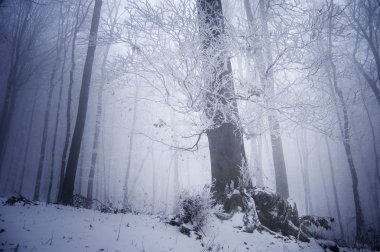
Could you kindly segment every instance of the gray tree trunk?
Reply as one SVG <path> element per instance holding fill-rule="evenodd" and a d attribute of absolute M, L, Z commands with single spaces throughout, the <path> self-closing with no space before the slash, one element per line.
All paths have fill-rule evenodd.
<path fill-rule="evenodd" d="M 252 53 L 252 56 L 258 69 L 261 83 L 264 89 L 267 89 L 266 100 L 267 105 L 271 107 L 271 101 L 275 94 L 274 86 L 273 67 L 271 64 L 273 64 L 271 43 L 269 37 L 267 12 L 264 0 L 259 0 L 260 25 L 257 17 L 255 20 L 249 0 L 244 0 L 244 3 L 247 17 L 249 24 L 249 29 L 251 34 L 256 34 L 258 29 L 260 29 L 262 38 L 255 38 L 257 46 Z M 286 168 L 283 151 L 280 125 L 276 113 L 271 113 L 268 117 L 272 149 L 273 161 L 275 171 L 276 187 L 276 192 L 284 198 L 289 198 L 289 192 L 287 179 Z"/>
<path fill-rule="evenodd" d="M 303 130 L 301 130 L 301 137 L 297 136 L 297 147 L 298 153 L 300 160 L 300 167 L 303 181 L 304 189 L 304 193 L 306 212 L 308 215 L 313 214 L 313 210 L 312 206 L 311 195 L 310 183 L 309 174 L 308 155 L 309 157 L 308 149 L 306 132 Z"/>
<path fill-rule="evenodd" d="M 69 77 L 68 95 L 66 113 L 66 129 L 64 145 L 61 160 L 61 164 L 59 180 L 58 200 L 60 200 L 62 196 L 63 184 L 65 173 L 67 156 L 70 142 L 71 120 L 71 109 L 72 93 L 72 89 L 74 81 L 74 73 L 76 65 L 75 60 L 75 49 L 77 36 L 79 29 L 79 15 L 81 7 L 81 0 L 80 0 L 77 9 L 75 19 L 75 23 L 73 29 L 73 34 L 71 48 L 71 63 Z"/>
<path fill-rule="evenodd" d="M 263 187 L 264 185 L 263 173 L 262 166 L 262 141 L 261 136 L 254 136 L 254 137 L 250 139 L 251 147 L 252 164 L 254 172 L 254 175 L 256 179 L 256 186 L 259 187 Z"/>
<path fill-rule="evenodd" d="M 62 49 L 62 44 L 60 30 L 59 28 L 58 30 L 56 46 L 56 50 L 57 50 L 50 78 L 49 85 L 48 98 L 44 115 L 42 141 L 40 150 L 40 154 L 38 166 L 35 186 L 33 200 L 38 202 L 40 192 L 42 175 L 46 158 L 45 153 L 46 155 L 46 148 L 48 137 L 49 120 L 52 100 L 56 75 L 58 71 L 59 63 L 61 59 L 60 57 Z M 53 167 L 50 168 L 53 170 Z"/>
<path fill-rule="evenodd" d="M 328 29 L 328 56 L 329 54 L 327 72 L 329 76 L 329 82 L 335 102 L 340 129 L 342 139 L 347 159 L 352 180 L 352 187 L 354 199 L 356 216 L 356 237 L 359 241 L 363 238 L 364 232 L 364 219 L 360 201 L 360 198 L 358 184 L 358 179 L 356 170 L 351 150 L 350 135 L 348 112 L 347 106 L 342 92 L 339 86 L 336 67 L 332 57 L 333 57 L 333 52 L 332 33 L 333 25 L 332 23 L 334 7 L 334 1 L 330 0 L 330 5 Z"/>
<path fill-rule="evenodd" d="M 137 116 L 138 102 L 139 90 L 139 86 L 137 82 L 136 84 L 134 98 L 134 106 L 133 110 L 132 123 L 129 136 L 129 140 L 127 161 L 126 174 L 124 184 L 124 192 L 123 205 L 125 208 L 128 207 L 129 203 L 129 188 L 128 190 L 130 172 L 131 168 L 132 156 L 132 152 L 134 148 L 134 140 L 136 124 Z"/>
<path fill-rule="evenodd" d="M 335 173 L 332 158 L 331 154 L 330 145 L 329 145 L 327 137 L 325 137 L 325 141 L 327 149 L 328 158 L 329 162 L 329 166 L 331 175 L 331 179 L 333 187 L 333 189 L 334 201 L 336 205 L 336 209 L 338 217 L 339 226 L 341 235 L 341 237 L 344 237 L 344 233 L 343 224 L 342 220 L 340 207 L 339 204 L 339 200 L 337 191 Z"/>
<path fill-rule="evenodd" d="M 94 59 L 96 46 L 98 29 L 99 25 L 102 0 L 95 0 L 95 4 L 92 19 L 87 54 L 83 72 L 82 83 L 81 88 L 76 122 L 75 126 L 67 165 L 64 179 L 63 184 L 62 193 L 60 201 L 63 204 L 72 204 L 75 179 L 78 161 L 83 134 L 84 129 L 87 110 L 88 102 L 89 91 L 91 79 L 93 61 Z"/>
<path fill-rule="evenodd" d="M 30 13 L 32 9 L 32 2 L 20 2 L 15 15 L 18 18 L 16 27 L 14 29 L 11 39 L 10 62 L 10 70 L 7 78 L 5 95 L 0 115 L 0 177 L 1 177 L 6 148 L 8 141 L 11 123 L 15 106 L 15 102 L 20 83 L 19 82 L 21 74 L 22 76 L 21 70 L 26 66 L 26 60 L 21 59 L 21 55 L 26 52 L 23 49 L 24 43 L 30 43 L 37 38 L 33 37 L 28 37 L 28 31 L 30 28 Z"/>
<path fill-rule="evenodd" d="M 67 35 L 69 27 L 68 22 L 65 23 L 62 3 L 60 9 L 60 17 L 59 17 L 61 21 L 60 26 L 61 31 L 62 29 L 62 39 L 63 53 L 63 57 L 61 65 L 59 81 L 59 88 L 58 99 L 57 112 L 55 117 L 54 128 L 54 133 L 52 146 L 51 157 L 51 169 L 49 181 L 47 200 L 48 203 L 51 202 L 51 195 L 53 187 L 54 172 L 56 168 L 55 164 L 56 158 L 56 146 L 58 135 L 58 130 L 63 94 L 64 78 L 64 74 L 66 65 L 68 49 L 69 46 L 68 41 L 68 37 Z M 60 188 L 60 183 L 58 183 L 58 193 Z M 58 194 L 57 192 L 55 199 L 56 202 Z"/>
<path fill-rule="evenodd" d="M 224 202 L 224 197 L 225 187 L 232 182 L 237 186 L 240 173 L 240 168 L 246 161 L 242 133 L 239 124 L 238 108 L 236 102 L 229 99 L 235 94 L 232 78 L 232 74 L 231 63 L 223 48 L 222 40 L 224 35 L 224 25 L 222 5 L 220 0 L 197 0 L 198 14 L 202 44 L 202 54 L 203 52 L 206 75 L 210 77 L 207 81 L 209 92 L 206 96 L 207 109 L 205 107 L 205 114 L 214 124 L 207 130 L 207 134 L 209 145 L 212 178 L 214 182 L 213 187 L 214 195 L 217 202 Z M 218 55 L 215 60 L 215 55 Z"/>
<path fill-rule="evenodd" d="M 101 68 L 101 83 L 98 91 L 97 104 L 97 110 L 95 126 L 94 140 L 93 144 L 92 149 L 91 163 L 87 189 L 87 198 L 92 200 L 93 183 L 98 156 L 99 141 L 99 137 L 101 129 L 102 114 L 103 98 L 103 90 L 104 86 L 107 81 L 106 64 L 111 46 L 111 44 L 107 44 L 103 57 Z M 112 40 L 112 38 L 117 20 L 118 12 L 120 5 L 120 0 L 119 3 L 116 7 L 116 4 L 109 15 L 115 14 L 111 17 L 110 33 L 109 35 Z"/>

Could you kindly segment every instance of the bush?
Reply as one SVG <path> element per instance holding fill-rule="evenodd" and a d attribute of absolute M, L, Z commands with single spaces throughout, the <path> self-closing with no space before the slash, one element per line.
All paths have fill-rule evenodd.
<path fill-rule="evenodd" d="M 190 224 L 194 226 L 194 230 L 199 230 L 207 223 L 208 219 L 213 213 L 212 209 L 215 203 L 213 196 L 210 190 L 210 186 L 206 185 L 201 191 L 196 193 L 187 191 L 182 192 L 179 197 L 179 212 L 177 216 L 179 220 L 179 224 Z"/>

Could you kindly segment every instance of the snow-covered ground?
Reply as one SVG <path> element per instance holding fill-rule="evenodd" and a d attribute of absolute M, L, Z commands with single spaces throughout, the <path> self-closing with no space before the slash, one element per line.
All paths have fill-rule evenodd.
<path fill-rule="evenodd" d="M 161 252 L 178 251 L 182 252 L 211 251 L 241 252 L 246 251 L 323 251 L 315 241 L 308 243 L 298 243 L 294 240 L 284 239 L 265 232 L 260 233 L 256 231 L 252 234 L 242 232 L 232 226 L 239 225 L 239 215 L 229 221 L 223 221 L 213 218 L 204 230 L 206 236 L 201 240 L 197 240 L 195 235 L 189 237 L 180 233 L 178 228 L 167 224 L 157 216 L 138 214 L 105 214 L 96 211 L 56 205 L 46 205 L 42 203 L 37 206 L 24 206 L 20 205 L 10 206 L 4 206 L 1 202 L 0 211 L 0 251 L 52 251 L 56 252 L 63 251 L 90 251 Z"/>

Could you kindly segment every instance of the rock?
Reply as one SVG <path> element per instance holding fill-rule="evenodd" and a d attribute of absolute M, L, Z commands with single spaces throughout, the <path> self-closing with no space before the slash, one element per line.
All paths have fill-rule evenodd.
<path fill-rule="evenodd" d="M 219 219 L 223 221 L 224 220 L 228 220 L 232 218 L 233 214 L 229 213 L 219 212 L 214 213 L 214 215 Z"/>
<path fill-rule="evenodd" d="M 179 231 L 183 234 L 184 234 L 190 237 L 191 230 L 192 232 L 194 229 L 192 225 L 184 224 L 183 223 L 180 227 Z"/>
<path fill-rule="evenodd" d="M 236 211 L 245 211 L 244 206 L 243 200 L 243 196 L 240 194 L 235 193 L 225 200 L 225 202 L 223 208 L 226 213 L 232 213 Z"/>
<path fill-rule="evenodd" d="M 331 230 L 332 226 L 333 221 L 334 223 L 334 218 L 329 217 L 309 216 L 302 216 L 300 219 L 301 225 L 302 230 L 308 234 L 310 236 L 312 236 L 316 238 L 324 238 L 319 236 L 317 231 L 315 230 Z"/>
<path fill-rule="evenodd" d="M 16 196 L 12 196 L 5 201 L 4 205 L 13 205 L 17 203 L 23 203 L 23 206 L 28 205 L 37 205 L 39 204 L 35 202 L 31 200 L 30 200 L 23 196 L 19 194 Z"/>
<path fill-rule="evenodd" d="M 317 241 L 318 243 L 325 251 L 338 252 L 340 251 L 339 246 L 334 242 L 330 240 L 319 240 Z"/>
<path fill-rule="evenodd" d="M 295 204 L 291 205 L 288 201 L 277 194 L 264 188 L 255 188 L 251 193 L 255 203 L 258 217 L 262 225 L 275 232 L 280 233 L 285 236 L 291 236 L 295 237 L 304 242 L 309 242 L 309 239 L 306 234 L 299 229 L 300 221 L 299 222 L 298 212 Z"/>
<path fill-rule="evenodd" d="M 172 217 L 168 223 L 169 224 L 173 226 L 178 226 L 178 228 L 181 224 L 181 222 L 179 218 L 177 217 L 173 217 L 173 219 Z"/>
<path fill-rule="evenodd" d="M 245 211 L 243 218 L 244 227 L 242 229 L 243 232 L 246 232 L 251 233 L 256 229 L 261 226 L 261 224 L 258 217 L 254 199 L 248 194 L 247 194 L 245 190 L 244 189 L 242 193 L 243 195 L 243 207 Z"/>

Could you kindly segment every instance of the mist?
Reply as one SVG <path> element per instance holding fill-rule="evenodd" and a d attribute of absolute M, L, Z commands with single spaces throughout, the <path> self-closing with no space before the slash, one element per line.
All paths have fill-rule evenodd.
<path fill-rule="evenodd" d="M 333 239 L 356 240 L 358 233 L 380 232 L 380 20 L 380 3 L 374 0 L 272 1 L 221 1 L 223 12 L 208 16 L 207 1 L 173 0 L 151 1 L 129 0 L 2 0 L 0 5 L 0 195 L 5 198 L 17 193 L 35 201 L 72 205 L 76 195 L 142 213 L 168 215 L 176 213 L 181 193 L 200 191 L 209 184 L 217 202 L 223 204 L 224 187 L 241 183 L 240 174 L 244 169 L 252 187 L 268 188 L 296 205 L 299 215 L 332 217 L 336 220 L 330 235 Z"/>

